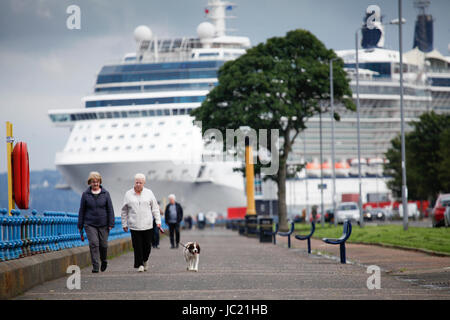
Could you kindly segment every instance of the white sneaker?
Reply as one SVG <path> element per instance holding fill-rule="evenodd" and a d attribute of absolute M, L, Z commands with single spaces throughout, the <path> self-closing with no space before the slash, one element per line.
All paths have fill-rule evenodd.
<path fill-rule="evenodd" d="M 138 268 L 138 272 L 144 272 L 144 266 L 142 265 Z"/>
<path fill-rule="evenodd" d="M 147 271 L 148 269 L 148 261 L 144 262 L 144 266 L 143 264 L 144 268 L 144 271 Z"/>

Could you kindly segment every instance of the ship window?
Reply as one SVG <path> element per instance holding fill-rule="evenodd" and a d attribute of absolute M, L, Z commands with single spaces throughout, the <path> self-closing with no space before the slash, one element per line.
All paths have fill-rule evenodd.
<path fill-rule="evenodd" d="M 219 53 L 217 52 L 208 52 L 204 53 L 200 53 L 199 56 L 200 57 L 208 57 L 219 56 Z"/>
<path fill-rule="evenodd" d="M 149 116 L 155 116 L 155 111 L 153 110 L 149 110 Z"/>
<path fill-rule="evenodd" d="M 126 150 L 130 150 L 131 148 L 131 146 L 129 144 L 126 148 Z"/>
<path fill-rule="evenodd" d="M 173 109 L 172 112 L 173 115 L 177 115 L 178 113 L 178 109 Z"/>
<path fill-rule="evenodd" d="M 156 110 L 156 114 L 157 116 L 161 116 L 162 115 L 162 111 L 163 110 L 160 109 Z"/>
<path fill-rule="evenodd" d="M 143 110 L 141 111 L 142 115 L 142 116 L 146 117 L 147 115 L 147 110 Z"/>
<path fill-rule="evenodd" d="M 120 113 L 116 111 L 114 113 L 113 111 L 114 118 L 120 118 Z"/>
<path fill-rule="evenodd" d="M 85 142 L 87 141 L 87 138 L 85 137 L 83 137 L 82 141 Z"/>
<path fill-rule="evenodd" d="M 145 133 L 141 136 L 144 138 L 145 138 L 149 135 L 146 133 Z"/>
<path fill-rule="evenodd" d="M 94 147 L 93 146 L 90 150 L 94 152 L 95 150 L 96 152 L 96 148 Z"/>
<path fill-rule="evenodd" d="M 172 144 L 168 144 L 168 148 L 172 148 L 174 146 Z"/>
<path fill-rule="evenodd" d="M 108 138 L 106 139 L 111 140 L 113 136 L 111 135 L 110 135 L 106 137 Z"/>
<path fill-rule="evenodd" d="M 103 124 L 102 124 L 98 127 L 103 128 L 105 127 L 105 126 L 104 122 Z"/>
<path fill-rule="evenodd" d="M 129 125 L 129 123 L 125 123 L 124 122 L 123 127 L 128 127 Z"/>
<path fill-rule="evenodd" d="M 180 109 L 180 115 L 184 115 L 186 111 L 185 109 Z"/>
<path fill-rule="evenodd" d="M 160 136 L 160 133 L 158 132 L 157 131 L 154 135 L 155 137 Z"/>
<path fill-rule="evenodd" d="M 116 123 L 114 123 L 110 126 L 113 128 L 119 127 L 118 126 L 118 124 Z"/>
<path fill-rule="evenodd" d="M 120 139 L 124 139 L 124 135 L 120 135 L 119 138 Z"/>
<path fill-rule="evenodd" d="M 144 149 L 143 148 L 142 144 L 141 146 L 140 144 L 137 149 L 140 150 Z"/>
<path fill-rule="evenodd" d="M 116 149 L 116 151 L 120 149 L 120 146 L 116 146 L 114 149 L 115 151 Z"/>
<path fill-rule="evenodd" d="M 164 115 L 168 115 L 166 116 L 170 115 L 170 110 L 168 109 L 164 109 Z"/>
<path fill-rule="evenodd" d="M 126 111 L 123 111 L 121 112 L 122 118 L 127 118 L 127 112 Z"/>
<path fill-rule="evenodd" d="M 179 120 L 177 121 L 177 125 L 179 125 L 183 122 L 180 120 Z"/>
<path fill-rule="evenodd" d="M 141 124 L 142 123 L 139 122 L 135 123 L 135 127 L 139 127 Z"/>
<path fill-rule="evenodd" d="M 136 135 L 135 134 L 131 134 L 130 136 L 131 138 L 135 138 Z"/>
<path fill-rule="evenodd" d="M 192 108 L 188 108 L 187 111 L 187 113 L 190 113 L 192 110 Z"/>
<path fill-rule="evenodd" d="M 101 138 L 101 136 L 97 136 L 96 135 L 95 140 L 100 140 Z"/>
<path fill-rule="evenodd" d="M 147 122 L 147 126 L 152 126 L 152 122 Z"/>
<path fill-rule="evenodd" d="M 105 114 L 102 112 L 99 113 L 99 118 L 102 119 L 106 118 L 105 117 Z"/>
<path fill-rule="evenodd" d="M 106 147 L 103 147 L 102 150 L 104 151 L 106 151 L 110 148 Z"/>
<path fill-rule="evenodd" d="M 155 147 L 155 145 L 153 143 L 151 146 L 150 144 L 150 149 L 154 149 Z"/>
<path fill-rule="evenodd" d="M 161 121 L 158 123 L 160 126 L 165 124 L 165 122 L 163 121 Z"/>

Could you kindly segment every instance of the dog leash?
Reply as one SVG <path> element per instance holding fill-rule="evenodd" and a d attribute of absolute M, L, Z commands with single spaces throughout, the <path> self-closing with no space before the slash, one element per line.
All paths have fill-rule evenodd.
<path fill-rule="evenodd" d="M 179 245 L 180 243 L 182 247 L 186 248 L 186 247 L 183 243 L 179 242 Z"/>

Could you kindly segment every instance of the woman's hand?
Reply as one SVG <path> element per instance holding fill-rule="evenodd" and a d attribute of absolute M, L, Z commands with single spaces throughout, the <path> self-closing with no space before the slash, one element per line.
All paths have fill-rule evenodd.
<path fill-rule="evenodd" d="M 128 232 L 128 227 L 123 227 L 124 232 Z"/>

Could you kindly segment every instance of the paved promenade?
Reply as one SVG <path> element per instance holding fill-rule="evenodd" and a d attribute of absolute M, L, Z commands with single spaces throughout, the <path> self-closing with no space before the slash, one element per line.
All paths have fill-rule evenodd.
<path fill-rule="evenodd" d="M 139 273 L 133 267 L 133 253 L 130 252 L 110 260 L 106 273 L 92 274 L 90 268 L 81 269 L 81 290 L 70 290 L 66 288 L 66 277 L 51 281 L 33 288 L 16 299 L 185 299 L 189 300 L 196 299 L 334 299 L 450 299 L 450 290 L 421 286 L 386 272 L 381 273 L 381 289 L 369 290 L 366 283 L 370 274 L 366 273 L 366 267 L 358 263 L 342 265 L 337 260 L 314 254 L 308 255 L 306 251 L 306 243 L 297 240 L 299 248 L 287 249 L 282 240 L 276 246 L 270 243 L 261 243 L 256 239 L 239 236 L 237 232 L 221 228 L 201 230 L 182 231 L 181 238 L 183 242 L 194 240 L 201 244 L 201 253 L 198 273 L 187 271 L 181 248 L 177 250 L 169 249 L 168 237 L 162 238 L 160 250 L 152 249 L 149 272 Z M 348 258 L 352 259 L 352 248 L 348 247 Z M 376 264 L 380 262 L 375 259 L 370 264 Z"/>

